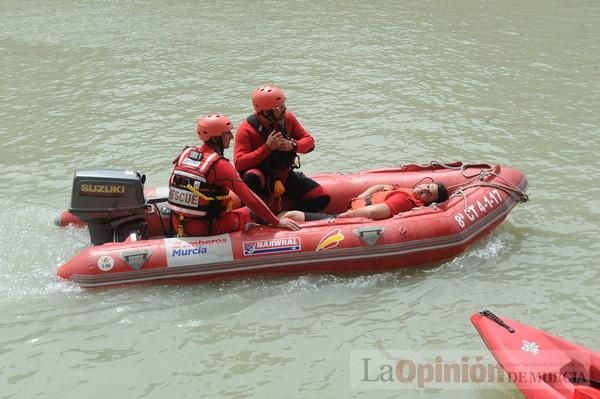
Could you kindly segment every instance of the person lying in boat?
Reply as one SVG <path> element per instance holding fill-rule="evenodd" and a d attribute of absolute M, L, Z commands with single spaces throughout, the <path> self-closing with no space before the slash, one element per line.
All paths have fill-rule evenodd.
<path fill-rule="evenodd" d="M 265 85 L 256 89 L 251 96 L 254 112 L 238 127 L 234 148 L 234 164 L 246 184 L 257 194 L 269 200 L 280 212 L 281 198 L 291 200 L 293 209 L 310 212 L 319 212 L 329 204 L 331 198 L 327 191 L 316 181 L 293 169 L 299 168 L 298 155 L 311 152 L 315 147 L 315 140 L 304 128 L 294 115 L 285 107 L 286 97 L 282 90 L 274 86 Z"/>
<path fill-rule="evenodd" d="M 295 211 L 282 212 L 279 216 L 288 218 L 300 222 L 330 218 L 341 218 L 362 217 L 376 220 L 388 218 L 399 213 L 408 211 L 416 207 L 425 206 L 435 202 L 439 203 L 448 200 L 448 190 L 444 184 L 432 182 L 427 184 L 421 184 L 412 189 L 402 188 L 396 186 L 379 184 L 371 187 L 351 200 L 350 209 L 338 215 Z"/>
<path fill-rule="evenodd" d="M 247 187 L 233 166 L 223 155 L 224 149 L 229 148 L 233 135 L 232 130 L 233 126 L 228 117 L 222 114 L 210 114 L 197 121 L 197 135 L 203 143 L 203 146 L 187 147 L 173 161 L 175 166 L 169 180 L 169 190 L 168 205 L 172 212 L 172 224 L 177 227 L 178 236 L 188 235 L 193 236 L 213 235 L 242 230 L 248 222 L 252 222 L 253 216 L 250 211 L 270 225 L 290 230 L 298 230 L 300 226 L 294 221 L 285 217 L 276 217 L 260 198 Z M 234 192 L 247 207 L 231 210 L 230 190 Z"/>

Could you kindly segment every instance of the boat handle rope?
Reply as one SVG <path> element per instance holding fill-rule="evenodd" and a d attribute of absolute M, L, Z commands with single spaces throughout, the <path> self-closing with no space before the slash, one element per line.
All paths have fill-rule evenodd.
<path fill-rule="evenodd" d="M 473 184 L 469 186 L 459 188 L 453 193 L 451 197 L 454 197 L 459 195 L 462 196 L 464 203 L 464 210 L 467 211 L 468 207 L 468 203 L 466 195 L 465 190 L 469 188 L 480 187 L 491 187 L 496 188 L 503 191 L 507 193 L 512 197 L 516 199 L 520 203 L 524 203 L 528 201 L 529 197 L 519 189 L 512 189 L 508 187 L 498 184 L 486 183 L 479 183 L 477 184 Z"/>
<path fill-rule="evenodd" d="M 493 166 L 489 164 L 477 164 L 479 165 L 467 163 L 456 166 L 434 160 L 430 162 L 430 166 L 438 166 L 446 169 L 455 170 L 460 170 L 463 176 L 464 177 L 469 179 L 474 178 L 480 177 L 483 171 L 491 171 L 498 168 L 498 165 Z M 482 166 L 484 165 L 488 166 L 488 169 L 481 169 L 478 173 L 471 175 L 467 175 L 465 171 L 468 168 L 474 166 Z"/>
<path fill-rule="evenodd" d="M 489 319 L 493 321 L 510 332 L 511 334 L 516 332 L 516 331 L 497 316 L 495 314 L 488 310 L 484 310 L 478 313 L 480 314 L 480 315 Z"/>
<path fill-rule="evenodd" d="M 506 191 L 511 195 L 517 196 L 515 198 L 521 203 L 526 203 L 529 199 L 528 195 L 522 190 L 517 186 L 509 181 L 504 177 L 490 170 L 487 174 L 495 176 L 502 180 L 508 187 L 506 188 L 499 184 L 491 183 L 487 183 L 488 185 L 500 188 Z"/>
<path fill-rule="evenodd" d="M 497 167 L 493 167 L 489 169 L 482 169 L 478 174 L 465 184 L 454 185 L 448 188 L 451 189 L 458 187 L 453 193 L 451 197 L 461 195 L 464 201 L 464 209 L 467 210 L 468 206 L 467 199 L 465 191 L 470 188 L 481 187 L 492 187 L 503 191 L 520 203 L 526 203 L 529 199 L 528 195 L 518 187 L 497 173 L 493 171 Z M 490 176 L 494 176 L 502 180 L 505 184 L 485 182 L 481 181 Z"/>

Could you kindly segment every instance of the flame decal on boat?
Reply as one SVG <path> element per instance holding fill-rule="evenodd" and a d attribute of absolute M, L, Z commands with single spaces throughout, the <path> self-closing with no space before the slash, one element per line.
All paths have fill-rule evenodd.
<path fill-rule="evenodd" d="M 326 234 L 320 241 L 316 248 L 316 251 L 323 251 L 331 249 L 337 247 L 341 241 L 345 239 L 343 234 L 340 229 L 335 229 Z"/>

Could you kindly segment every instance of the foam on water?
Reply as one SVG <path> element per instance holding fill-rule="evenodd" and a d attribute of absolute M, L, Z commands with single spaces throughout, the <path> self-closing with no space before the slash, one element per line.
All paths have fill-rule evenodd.
<path fill-rule="evenodd" d="M 12 210 L 3 215 L 0 224 L 0 228 L 3 233 L 3 250 L 0 254 L 0 260 L 2 279 L 0 286 L 9 301 L 19 300 L 29 296 L 35 298 L 40 298 L 56 292 L 75 292 L 80 289 L 71 284 L 57 281 L 55 274 L 57 267 L 68 260 L 78 250 L 84 247 L 89 239 L 85 230 L 73 228 L 59 228 L 53 225 L 53 217 L 58 211 L 31 204 L 19 204 L 9 200 L 3 200 L 0 204 L 1 208 Z"/>

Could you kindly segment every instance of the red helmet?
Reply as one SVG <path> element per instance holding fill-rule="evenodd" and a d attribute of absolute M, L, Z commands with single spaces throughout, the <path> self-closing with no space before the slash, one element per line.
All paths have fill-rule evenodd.
<path fill-rule="evenodd" d="M 286 98 L 282 90 L 275 86 L 265 85 L 255 90 L 252 95 L 252 101 L 255 112 L 259 112 L 269 110 L 274 108 L 280 106 L 286 102 Z"/>
<path fill-rule="evenodd" d="M 204 142 L 208 141 L 211 137 L 219 137 L 225 133 L 229 132 L 233 129 L 233 125 L 228 117 L 222 114 L 210 114 L 206 116 L 199 119 L 197 123 L 197 133 L 200 139 Z"/>

